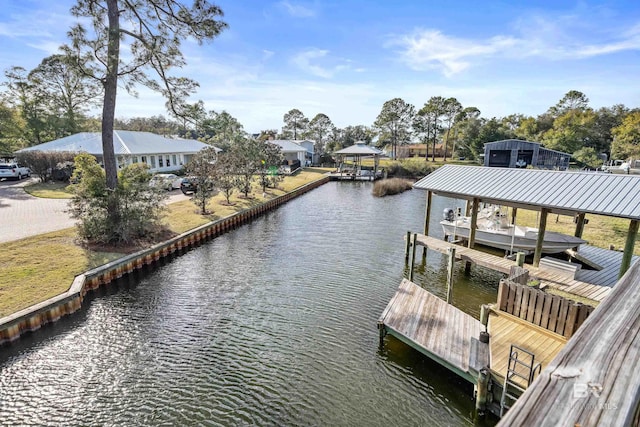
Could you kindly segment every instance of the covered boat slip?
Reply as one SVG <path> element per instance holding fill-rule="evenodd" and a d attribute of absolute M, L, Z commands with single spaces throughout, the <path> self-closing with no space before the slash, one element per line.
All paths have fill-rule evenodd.
<path fill-rule="evenodd" d="M 574 216 L 576 221 L 575 236 L 581 238 L 586 223 L 585 216 L 590 214 L 629 219 L 629 227 L 623 255 L 620 261 L 618 277 L 622 276 L 631 265 L 640 219 L 640 176 L 596 173 L 590 172 L 570 172 L 528 169 L 490 168 L 476 166 L 445 165 L 414 184 L 414 188 L 427 190 L 427 205 L 425 221 L 424 234 L 429 235 L 430 208 L 432 194 L 453 198 L 467 200 L 471 205 L 471 225 L 476 223 L 480 203 L 487 203 L 540 212 L 538 228 L 539 232 L 534 253 L 533 265 L 538 268 L 542 255 L 542 249 L 548 214 L 557 214 Z M 468 244 L 472 249 L 476 239 L 476 227 L 472 226 L 469 233 Z"/>

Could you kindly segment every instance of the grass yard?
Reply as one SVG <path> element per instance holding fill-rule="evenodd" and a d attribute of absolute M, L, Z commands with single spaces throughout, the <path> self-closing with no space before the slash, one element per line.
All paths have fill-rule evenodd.
<path fill-rule="evenodd" d="M 590 221 L 585 226 L 582 238 L 587 241 L 593 246 L 608 249 L 611 244 L 618 250 L 623 250 L 625 243 L 629 225 L 629 220 L 595 215 L 587 215 L 586 218 Z M 554 215 L 548 215 L 547 220 L 547 230 L 559 232 L 570 235 L 574 235 L 575 227 L 572 216 Z M 528 210 L 518 209 L 516 215 L 516 224 L 533 227 L 537 227 L 539 215 L 537 212 Z M 640 255 L 640 245 L 636 244 L 634 252 L 635 255 Z M 509 210 L 509 219 L 511 216 L 511 210 Z"/>
<path fill-rule="evenodd" d="M 24 188 L 25 192 L 33 196 L 42 198 L 63 199 L 72 197 L 72 193 L 68 189 L 68 184 L 60 181 L 51 182 L 43 183 L 40 182 L 26 186 Z"/>
<path fill-rule="evenodd" d="M 86 249 L 78 244 L 75 227 L 63 230 L 44 234 L 12 242 L 3 243 L 3 262 L 0 268 L 0 317 L 6 316 L 67 291 L 76 275 L 121 257 L 123 253 L 99 252 Z M 267 189 L 264 199 L 261 190 L 256 184 L 252 197 L 248 199 L 240 198 L 237 192 L 232 196 L 232 206 L 226 206 L 219 203 L 225 199 L 220 193 L 212 199 L 209 209 L 213 211 L 210 215 L 200 216 L 198 207 L 190 200 L 169 204 L 164 221 L 172 232 L 179 234 L 286 193 L 307 183 L 320 179 L 327 170 L 319 168 L 308 168 L 294 176 L 289 176 L 279 183 L 279 189 Z M 25 188 L 29 193 L 43 197 L 64 198 L 66 186 L 36 184 Z"/>

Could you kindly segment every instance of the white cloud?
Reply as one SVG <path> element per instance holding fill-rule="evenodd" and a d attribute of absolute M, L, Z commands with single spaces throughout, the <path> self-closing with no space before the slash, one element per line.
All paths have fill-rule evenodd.
<path fill-rule="evenodd" d="M 417 30 L 412 33 L 393 40 L 392 44 L 401 46 L 403 49 L 400 54 L 403 61 L 413 69 L 417 70 L 438 69 L 448 76 L 458 73 L 469 67 L 474 57 L 486 57 L 494 55 L 499 52 L 512 47 L 517 44 L 517 40 L 507 37 L 494 37 L 485 41 L 477 41 L 447 36 L 436 30 Z"/>
<path fill-rule="evenodd" d="M 553 20 L 546 17 L 530 16 L 526 23 L 519 21 L 514 24 L 517 35 L 503 34 L 484 39 L 463 38 L 445 34 L 435 29 L 418 29 L 408 34 L 391 37 L 387 46 L 398 46 L 400 59 L 412 69 L 420 71 L 435 69 L 450 77 L 463 71 L 485 60 L 496 58 L 501 59 L 518 59 L 535 57 L 555 61 L 583 59 L 625 51 L 640 50 L 640 23 L 625 30 L 618 28 L 615 33 L 607 29 L 594 30 L 574 16 L 563 16 Z"/>
<path fill-rule="evenodd" d="M 291 63 L 295 64 L 300 69 L 305 72 L 318 77 L 327 78 L 327 79 L 332 77 L 338 72 L 351 68 L 343 62 L 350 62 L 348 61 L 328 57 L 329 51 L 327 50 L 312 48 L 297 54 L 291 58 Z M 328 65 L 322 65 L 318 62 L 331 63 Z"/>
<path fill-rule="evenodd" d="M 316 16 L 316 11 L 312 8 L 308 6 L 297 3 L 295 3 L 285 0 L 278 2 L 278 6 L 286 11 L 290 15 L 297 18 L 308 18 Z"/>

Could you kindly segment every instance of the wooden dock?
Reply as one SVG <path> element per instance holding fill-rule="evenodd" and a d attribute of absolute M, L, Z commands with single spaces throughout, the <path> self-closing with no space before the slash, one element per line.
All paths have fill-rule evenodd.
<path fill-rule="evenodd" d="M 535 363 L 540 363 L 543 370 L 563 347 L 568 342 L 566 338 L 504 312 L 491 310 L 488 320 L 488 331 L 490 335 L 490 366 L 492 374 L 497 382 L 503 384 L 509 358 L 510 346 L 514 345 L 529 351 L 535 355 Z M 526 387 L 525 383 L 520 386 Z"/>
<path fill-rule="evenodd" d="M 489 364 L 489 352 L 488 345 L 478 341 L 482 326 L 479 321 L 408 280 L 403 279 L 397 291 L 379 318 L 378 325 L 382 335 L 387 333 L 395 337 L 474 384 L 477 382 L 479 370 Z"/>
<path fill-rule="evenodd" d="M 619 268 L 622 262 L 623 252 L 595 247 L 590 245 L 581 245 L 578 250 L 578 254 L 602 267 L 600 270 L 591 270 L 583 269 L 578 272 L 575 279 L 587 283 L 597 284 L 609 287 L 613 287 L 618 281 Z M 640 257 L 634 255 L 631 262 L 633 265 Z"/>
<path fill-rule="evenodd" d="M 505 274 L 509 274 L 511 267 L 516 263 L 512 260 L 474 249 L 470 249 L 466 247 L 421 234 L 417 234 L 416 243 L 421 246 L 443 253 L 447 253 L 448 248 L 454 247 L 456 251 L 456 259 L 470 262 L 476 265 L 494 270 Z M 541 287 L 551 287 L 599 302 L 603 301 L 611 291 L 611 287 L 598 285 L 577 280 L 565 274 L 553 272 L 527 264 L 523 267 L 528 270 L 531 276 L 536 278 L 541 281 Z"/>
<path fill-rule="evenodd" d="M 638 425 L 640 398 L 640 371 L 637 367 L 640 363 L 640 263 L 635 263 L 615 286 L 610 296 L 594 311 L 557 356 L 549 364 L 540 375 L 502 419 L 499 426 L 598 426 L 623 426 Z"/>

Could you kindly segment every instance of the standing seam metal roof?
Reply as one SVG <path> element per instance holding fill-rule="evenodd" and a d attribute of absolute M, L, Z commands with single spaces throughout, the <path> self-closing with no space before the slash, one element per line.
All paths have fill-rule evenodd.
<path fill-rule="evenodd" d="M 114 130 L 114 150 L 116 155 L 135 155 L 189 153 L 196 153 L 208 145 L 199 141 L 190 139 L 180 139 L 170 138 L 148 132 Z M 85 152 L 95 155 L 102 155 L 101 132 L 83 132 L 23 149 L 18 151 L 58 151 Z"/>
<path fill-rule="evenodd" d="M 574 172 L 528 169 L 492 168 L 477 166 L 445 165 L 415 183 L 414 188 L 429 190 L 439 194 L 466 199 L 477 198 L 486 201 L 506 204 L 525 205 L 535 210 L 544 207 L 561 211 L 580 212 L 640 220 L 640 176 L 586 172 Z"/>

